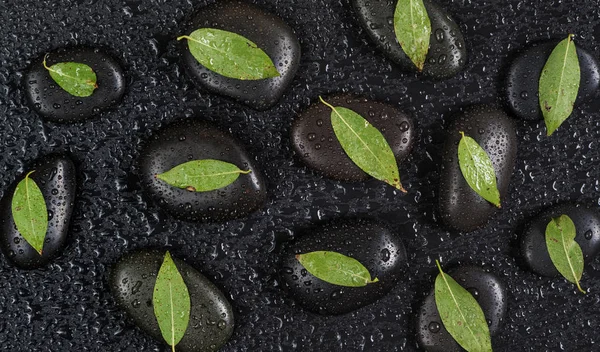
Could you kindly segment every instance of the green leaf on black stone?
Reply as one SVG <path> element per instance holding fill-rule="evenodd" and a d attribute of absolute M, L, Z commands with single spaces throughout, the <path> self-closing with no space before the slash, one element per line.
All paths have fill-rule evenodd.
<path fill-rule="evenodd" d="M 70 94 L 77 97 L 87 97 L 91 96 L 97 87 L 97 78 L 95 73 L 90 66 L 82 63 L 72 62 L 61 62 L 48 67 L 46 63 L 46 59 L 48 55 L 45 55 L 43 62 L 43 66 L 48 70 L 51 77 L 60 87 Z"/>
<path fill-rule="evenodd" d="M 462 347 L 469 352 L 485 352 L 492 351 L 491 340 L 489 329 L 484 313 L 475 298 L 465 289 L 461 286 L 451 277 L 442 271 L 439 261 L 435 260 L 440 272 L 437 276 L 435 282 L 435 299 L 437 308 L 443 324 L 446 329 L 457 343 Z"/>
<path fill-rule="evenodd" d="M 580 281 L 583 273 L 584 265 L 584 259 L 582 251 L 579 245 L 575 240 L 576 234 L 576 227 L 572 220 L 566 214 L 551 220 L 548 224 L 546 228 L 545 236 L 548 252 L 553 263 L 559 272 L 569 281 L 575 284 L 580 292 L 587 293 L 580 287 Z"/>
<path fill-rule="evenodd" d="M 250 170 L 245 171 L 240 169 L 235 165 L 223 161 L 210 159 L 205 159 L 201 160 L 193 160 L 179 165 L 166 172 L 156 175 L 156 177 L 172 186 L 183 189 L 196 192 L 204 192 L 219 189 L 227 186 L 237 180 L 240 174 L 247 174 L 251 172 Z"/>
<path fill-rule="evenodd" d="M 270 57 L 254 43 L 248 39 L 238 34 L 223 30 L 211 28 L 201 28 L 193 32 L 188 36 L 180 36 L 176 40 L 187 39 L 190 52 L 199 63 L 208 69 L 221 75 L 227 77 L 242 80 L 257 80 L 281 76 Z"/>
<path fill-rule="evenodd" d="M 316 251 L 308 253 L 296 255 L 296 258 L 307 271 L 316 277 L 324 281 L 335 285 L 351 287 L 361 287 L 380 281 L 376 278 L 372 280 L 369 271 L 360 262 L 355 259 L 336 252 L 328 251 Z"/>
<path fill-rule="evenodd" d="M 45 239 L 48 227 L 48 213 L 46 203 L 43 195 L 40 189 L 34 180 L 29 177 L 34 171 L 30 171 L 17 185 L 12 198 L 12 216 L 17 229 L 22 236 L 38 253 L 42 254 Z"/>
<path fill-rule="evenodd" d="M 419 71 L 422 71 L 424 66 L 429 47 L 431 32 L 431 23 L 426 9 L 422 0 L 398 0 L 395 10 L 394 17 L 394 28 L 397 39 L 403 50 L 415 65 Z"/>
<path fill-rule="evenodd" d="M 188 289 L 169 252 L 167 251 L 157 276 L 153 294 L 153 305 L 154 313 L 161 331 L 161 333 L 166 342 L 172 347 L 172 351 L 175 351 L 175 347 L 183 337 L 187 329 L 189 323 L 191 303 Z"/>
<path fill-rule="evenodd" d="M 547 129 L 547 135 L 551 135 L 571 114 L 573 110 L 573 106 L 576 100 L 580 84 L 580 67 L 576 47 L 572 39 L 574 35 L 570 35 L 554 48 L 544 67 L 539 80 L 539 101 Z"/>
<path fill-rule="evenodd" d="M 484 199 L 500 208 L 500 195 L 498 190 L 495 171 L 491 160 L 485 150 L 472 138 L 464 134 L 464 132 L 459 132 L 463 135 L 458 146 L 458 159 L 461 172 L 463 176 L 471 188 Z"/>
<path fill-rule="evenodd" d="M 407 192 L 401 185 L 397 163 L 393 151 L 384 137 L 381 132 L 360 115 L 352 110 L 340 106 L 334 107 L 319 97 L 322 103 L 331 108 L 331 121 L 335 134 L 343 149 L 351 160 L 366 173 L 375 178 L 384 181 L 403 192 Z"/>

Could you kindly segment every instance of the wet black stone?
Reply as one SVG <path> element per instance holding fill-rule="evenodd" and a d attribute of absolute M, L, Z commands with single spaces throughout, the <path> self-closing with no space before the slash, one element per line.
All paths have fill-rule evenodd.
<path fill-rule="evenodd" d="M 546 228 L 551 219 L 558 217 L 563 214 L 569 216 L 574 222 L 576 229 L 576 235 L 575 240 L 580 246 L 584 255 L 584 261 L 585 265 L 589 265 L 594 259 L 600 250 L 600 217 L 597 211 L 584 206 L 572 204 L 563 204 L 548 209 L 533 219 L 524 231 L 521 242 L 521 251 L 522 255 L 530 269 L 540 275 L 544 276 L 555 277 L 561 275 L 555 267 L 548 253 L 545 238 L 545 234 Z"/>
<path fill-rule="evenodd" d="M 466 266 L 447 272 L 450 276 L 473 295 L 481 307 L 487 320 L 491 336 L 496 335 L 500 330 L 506 316 L 508 301 L 505 286 L 497 276 L 478 267 Z M 421 348 L 429 352 L 457 352 L 464 351 L 454 340 L 445 328 L 439 315 L 435 301 L 434 288 L 425 299 L 422 304 L 416 320 L 417 339 Z"/>
<path fill-rule="evenodd" d="M 513 170 L 517 151 L 516 133 L 513 123 L 504 112 L 485 106 L 476 106 L 466 110 L 450 127 L 444 147 L 440 179 L 440 192 L 439 199 L 440 213 L 443 220 L 447 225 L 458 230 L 466 232 L 474 230 L 485 224 L 498 208 L 488 202 L 472 190 L 462 175 L 458 161 L 458 144 L 461 138 L 460 131 L 475 139 L 488 154 L 494 166 L 497 178 L 497 183 L 500 194 L 501 202 L 505 199 Z"/>
<path fill-rule="evenodd" d="M 25 89 L 27 100 L 34 110 L 48 120 L 55 122 L 73 122 L 85 120 L 99 115 L 106 110 L 117 105 L 120 101 L 125 91 L 125 82 L 122 69 L 116 60 L 99 50 L 85 47 L 75 47 L 71 48 L 62 48 L 50 53 L 47 59 L 48 66 L 61 62 L 77 62 L 89 65 L 96 73 L 98 87 L 90 97 L 77 97 L 70 94 L 57 85 L 43 66 L 43 58 L 45 54 L 35 59 L 24 78 Z"/>
<path fill-rule="evenodd" d="M 234 324 L 234 318 L 232 308 L 224 294 L 209 280 L 191 266 L 180 260 L 173 258 L 187 286 L 190 297 L 191 309 L 189 325 L 182 339 L 176 347 L 177 352 L 193 352 L 216 351 L 227 342 L 233 332 Z M 118 304 L 128 315 L 138 327 L 159 341 L 166 343 L 163 338 L 154 314 L 153 301 L 153 293 L 157 274 L 163 261 L 165 252 L 157 250 L 139 250 L 123 256 L 111 270 L 109 281 L 111 291 Z"/>
<path fill-rule="evenodd" d="M 4 195 L 0 203 L 0 248 L 8 260 L 13 264 L 24 269 L 32 269 L 44 266 L 61 254 L 66 245 L 68 236 L 71 216 L 73 212 L 76 189 L 76 177 L 74 164 L 66 155 L 51 154 L 38 160 L 9 187 L 4 191 Z M 32 170 L 36 170 L 29 177 L 36 182 L 44 197 L 49 215 L 49 223 L 44 245 L 41 256 L 21 235 L 17 229 L 12 216 L 12 199 L 17 184 Z"/>
<path fill-rule="evenodd" d="M 316 102 L 298 116 L 292 127 L 292 144 L 298 156 L 305 164 L 331 178 L 339 180 L 354 181 L 366 180 L 371 177 L 353 163 L 344 151 L 336 136 L 331 123 L 331 109 L 320 102 Z M 329 103 L 335 106 L 342 106 L 353 110 L 365 118 L 381 131 L 391 147 L 398 162 L 402 162 L 411 152 L 415 137 L 415 129 L 411 118 L 393 106 L 384 103 L 368 101 L 368 99 L 344 95 L 323 98 Z"/>
<path fill-rule="evenodd" d="M 310 311 L 326 315 L 330 315 L 346 313 L 375 302 L 389 292 L 396 284 L 401 275 L 407 255 L 402 241 L 388 229 L 375 221 L 362 219 L 340 220 L 305 230 L 299 237 L 284 250 L 281 261 L 280 274 L 284 289 L 302 306 Z M 320 250 L 333 251 L 338 252 L 356 259 L 368 269 L 372 277 L 377 277 L 380 282 L 361 287 L 344 287 L 330 284 L 315 277 L 306 271 L 300 263 L 295 259 L 295 255 Z"/>
<path fill-rule="evenodd" d="M 445 10 L 434 2 L 427 0 L 423 0 L 430 18 L 432 30 L 430 41 L 430 46 L 423 72 L 426 75 L 436 79 L 443 79 L 452 77 L 462 70 L 467 60 L 467 53 L 464 39 L 459 27 Z M 395 36 L 393 21 L 397 0 L 351 0 L 358 15 L 358 19 L 365 30 L 377 47 L 381 51 L 390 59 L 408 71 L 416 71 L 416 67 L 402 49 Z"/>
<path fill-rule="evenodd" d="M 196 120 L 185 120 L 173 124 L 157 132 L 146 142 L 138 161 L 139 174 L 143 187 L 149 196 L 174 217 L 189 221 L 219 222 L 245 216 L 262 206 L 266 199 L 265 185 L 261 174 L 243 148 L 232 136 L 217 129 L 208 123 Z M 221 189 L 205 192 L 194 192 L 173 187 L 155 177 L 155 175 L 165 172 L 176 166 L 189 161 L 203 159 L 215 159 L 232 163 L 244 170 L 251 170 L 250 174 L 242 175 L 233 183 Z"/>
<path fill-rule="evenodd" d="M 293 30 L 277 16 L 270 14 L 255 6 L 241 1 L 219 1 L 211 5 L 199 9 L 189 22 L 184 26 L 186 35 L 200 28 L 213 28 L 225 30 L 239 34 L 251 40 L 271 58 L 280 74 L 279 77 L 260 80 L 241 80 L 225 77 L 207 69 L 198 62 L 189 51 L 187 41 L 182 41 L 181 45 L 183 65 L 196 84 L 212 92 L 224 95 L 232 98 L 258 110 L 265 110 L 273 106 L 281 98 L 293 79 L 299 66 L 300 58 L 300 44 Z"/>
<path fill-rule="evenodd" d="M 514 114 L 522 119 L 531 120 L 536 120 L 543 119 L 543 115 L 540 107 L 538 91 L 539 89 L 539 79 L 546 62 L 559 40 L 536 45 L 526 50 L 516 57 L 510 67 L 507 75 L 505 92 L 509 107 Z M 596 92 L 600 84 L 600 65 L 594 56 L 581 47 L 577 47 L 578 56 L 580 64 L 580 72 L 581 80 L 577 98 L 575 102 L 576 107 L 596 96 Z"/>

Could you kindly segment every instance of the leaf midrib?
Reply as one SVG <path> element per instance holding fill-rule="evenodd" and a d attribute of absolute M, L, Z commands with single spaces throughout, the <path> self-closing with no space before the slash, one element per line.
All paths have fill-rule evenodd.
<path fill-rule="evenodd" d="M 27 207 L 29 212 L 29 216 L 31 225 L 31 230 L 32 232 L 31 234 L 35 239 L 36 235 L 35 224 L 33 216 L 32 217 L 33 212 L 33 208 L 31 204 L 31 201 L 29 191 L 29 184 L 30 178 L 26 175 L 25 182 L 26 197 Z"/>
<path fill-rule="evenodd" d="M 559 102 L 561 99 L 561 93 L 565 71 L 567 60 L 568 52 L 569 54 L 570 45 L 572 41 L 570 36 L 569 36 L 566 47 L 565 54 L 563 60 L 561 72 L 557 93 L 556 106 L 555 104 L 554 108 L 552 112 L 554 116 L 555 115 L 557 110 L 556 107 L 559 106 Z"/>
<path fill-rule="evenodd" d="M 558 221 L 555 221 L 556 225 L 560 232 L 561 236 L 561 241 L 567 262 L 572 275 L 574 280 L 577 285 L 578 287 L 579 285 L 579 281 L 575 272 L 569 253 L 565 239 L 564 231 L 561 225 Z"/>

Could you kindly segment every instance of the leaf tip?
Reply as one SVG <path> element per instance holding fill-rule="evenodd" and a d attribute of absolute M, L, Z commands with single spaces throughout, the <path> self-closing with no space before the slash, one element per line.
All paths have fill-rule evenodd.
<path fill-rule="evenodd" d="M 368 282 L 370 284 L 376 283 L 380 281 L 379 280 L 376 276 L 376 278 Z"/>
<path fill-rule="evenodd" d="M 295 257 L 296 260 L 300 261 L 302 256 L 301 254 L 296 254 Z"/>

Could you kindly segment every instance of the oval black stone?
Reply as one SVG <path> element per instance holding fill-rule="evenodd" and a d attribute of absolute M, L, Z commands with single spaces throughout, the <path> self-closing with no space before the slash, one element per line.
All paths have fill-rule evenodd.
<path fill-rule="evenodd" d="M 445 10 L 432 1 L 423 0 L 429 16 L 432 30 L 430 38 L 430 46 L 422 73 L 436 79 L 443 79 L 452 77 L 462 70 L 467 60 L 467 53 L 464 39 L 459 27 Z M 358 15 L 359 21 L 377 47 L 381 51 L 391 60 L 407 71 L 416 71 L 416 66 L 404 52 L 395 35 L 393 19 L 397 0 L 351 0 Z"/>
<path fill-rule="evenodd" d="M 579 205 L 571 204 L 563 204 L 548 209 L 533 219 L 524 231 L 521 242 L 521 252 L 524 259 L 531 270 L 542 276 L 555 277 L 560 275 L 553 263 L 549 255 L 545 239 L 546 227 L 551 220 L 562 215 L 568 215 L 573 221 L 576 228 L 576 235 L 575 240 L 581 248 L 584 256 L 584 262 L 587 266 L 593 260 L 600 250 L 600 217 L 597 211 L 590 208 Z"/>
<path fill-rule="evenodd" d="M 189 325 L 183 337 L 176 347 L 178 352 L 194 352 L 217 351 L 227 342 L 233 332 L 234 324 L 234 318 L 232 308 L 225 296 L 213 283 L 191 266 L 180 260 L 173 258 L 176 265 L 188 289 L 191 306 Z M 154 313 L 153 300 L 153 294 L 156 277 L 164 258 L 165 252 L 157 250 L 139 250 L 123 256 L 111 270 L 109 281 L 111 291 L 118 304 L 127 314 L 139 328 L 159 341 L 166 343 L 163 338 Z"/>
<path fill-rule="evenodd" d="M 270 57 L 281 76 L 262 80 L 241 80 L 225 77 L 204 67 L 194 58 L 189 49 L 186 41 L 182 41 L 181 45 L 183 65 L 196 84 L 212 92 L 224 95 L 232 98 L 258 110 L 264 110 L 270 108 L 281 98 L 293 79 L 299 66 L 300 58 L 300 44 L 293 30 L 279 18 L 253 5 L 240 1 L 220 1 L 200 9 L 185 26 L 187 35 L 200 28 L 214 28 L 233 32 L 243 36 L 252 41 Z"/>
<path fill-rule="evenodd" d="M 363 219 L 340 220 L 306 230 L 292 243 L 285 249 L 281 260 L 280 275 L 285 290 L 301 305 L 309 311 L 326 315 L 332 315 L 346 313 L 372 303 L 384 296 L 395 286 L 402 273 L 407 256 L 403 242 L 388 229 L 375 221 Z M 363 287 L 346 287 L 334 285 L 321 280 L 312 275 L 296 260 L 295 255 L 298 254 L 322 250 L 327 251 L 334 251 L 351 257 L 362 263 L 369 271 L 373 279 L 377 277 L 380 281 Z"/>
<path fill-rule="evenodd" d="M 359 181 L 366 180 L 371 177 L 360 169 L 347 155 L 344 151 L 336 136 L 331 123 L 331 109 L 318 101 L 301 113 L 292 125 L 292 144 L 298 157 L 308 166 L 333 179 L 351 181 Z M 415 136 L 415 129 L 411 119 L 406 115 L 393 106 L 378 102 L 372 102 L 367 99 L 345 95 L 339 95 L 331 97 L 326 97 L 325 101 L 335 106 L 340 106 L 348 108 L 356 112 L 366 119 L 382 133 L 393 151 L 398 163 L 402 162 L 411 152 Z"/>
<path fill-rule="evenodd" d="M 50 261 L 60 255 L 67 243 L 70 221 L 73 211 L 77 184 L 74 163 L 65 155 L 51 154 L 37 161 L 8 188 L 6 189 L 3 197 L 0 201 L 0 248 L 10 262 L 23 269 L 32 269 L 47 265 Z M 31 170 L 36 170 L 29 177 L 36 182 L 44 197 L 49 215 L 48 228 L 41 256 L 24 238 L 17 229 L 12 216 L 12 199 L 16 186 L 25 176 Z"/>
<path fill-rule="evenodd" d="M 440 179 L 440 193 L 439 198 L 440 213 L 443 220 L 448 226 L 464 232 L 472 231 L 485 224 L 489 218 L 498 208 L 488 202 L 472 190 L 462 175 L 458 161 L 458 144 L 461 138 L 460 131 L 475 139 L 488 154 L 493 164 L 497 179 L 497 184 L 502 202 L 506 195 L 516 159 L 517 148 L 516 133 L 513 123 L 504 112 L 485 106 L 475 106 L 465 111 L 448 129 L 448 136 L 444 146 Z"/>
<path fill-rule="evenodd" d="M 539 79 L 543 69 L 551 53 L 559 41 L 553 41 L 540 44 L 527 49 L 515 58 L 510 67 L 507 75 L 505 92 L 509 107 L 514 114 L 522 119 L 531 120 L 536 120 L 543 119 L 543 114 L 540 107 L 538 89 L 539 91 Z M 581 47 L 577 47 L 577 51 L 580 65 L 580 73 L 581 79 L 577 98 L 575 102 L 575 107 L 591 99 L 595 94 L 600 84 L 600 65 L 594 56 Z"/>
<path fill-rule="evenodd" d="M 448 271 L 448 273 L 454 280 L 473 295 L 481 307 L 488 322 L 490 334 L 492 337 L 499 332 L 506 316 L 508 301 L 505 286 L 497 276 L 478 267 L 467 266 Z M 420 347 L 429 352 L 459 352 L 464 351 L 452 337 L 445 328 L 440 317 L 435 300 L 435 291 L 433 288 L 422 304 L 416 320 L 417 338 Z"/>
<path fill-rule="evenodd" d="M 262 206 L 266 199 L 265 185 L 261 174 L 243 148 L 232 136 L 217 129 L 208 123 L 196 120 L 187 120 L 177 122 L 154 134 L 143 148 L 138 163 L 139 174 L 143 187 L 150 197 L 174 217 L 188 221 L 219 222 L 245 216 Z M 241 169 L 252 171 L 248 174 L 240 176 L 235 182 L 221 189 L 205 192 L 195 192 L 173 187 L 155 177 L 155 175 L 165 172 L 185 162 L 202 159 L 215 159 L 235 164 Z"/>
<path fill-rule="evenodd" d="M 125 81 L 122 69 L 115 59 L 97 49 L 82 47 L 63 48 L 49 54 L 47 60 L 47 66 L 62 62 L 75 62 L 87 64 L 93 69 L 97 76 L 98 87 L 90 97 L 76 97 L 61 88 L 51 77 L 43 65 L 43 56 L 36 59 L 30 67 L 24 78 L 27 99 L 34 110 L 48 120 L 55 122 L 73 122 L 85 120 L 99 115 L 108 108 L 113 107 L 119 103 L 125 91 Z"/>

